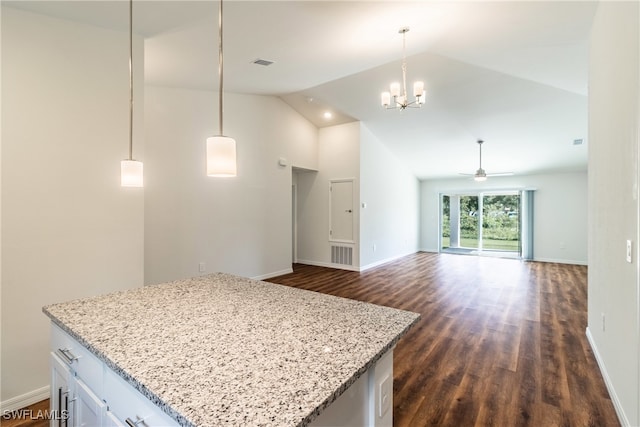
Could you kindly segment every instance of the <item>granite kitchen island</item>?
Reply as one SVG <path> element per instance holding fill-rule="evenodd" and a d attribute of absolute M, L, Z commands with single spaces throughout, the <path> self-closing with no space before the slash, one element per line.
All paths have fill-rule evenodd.
<path fill-rule="evenodd" d="M 52 410 L 65 410 L 73 417 L 99 417 L 103 425 L 151 425 L 212 426 L 221 425 L 288 426 L 321 425 L 327 423 L 382 425 L 390 423 L 389 407 L 392 396 L 392 353 L 397 342 L 418 319 L 419 314 L 225 274 L 218 273 L 199 277 L 47 306 L 42 309 L 52 320 Z M 126 402 L 137 396 L 149 404 L 142 409 L 131 410 Z M 81 402 L 63 408 L 74 391 Z M 161 412 L 155 418 L 143 412 Z"/>

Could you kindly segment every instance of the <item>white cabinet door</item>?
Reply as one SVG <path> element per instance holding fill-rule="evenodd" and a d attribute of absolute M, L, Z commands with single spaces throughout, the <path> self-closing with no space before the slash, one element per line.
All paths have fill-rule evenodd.
<path fill-rule="evenodd" d="M 115 415 L 114 413 L 110 411 L 106 411 L 105 416 L 103 420 L 103 427 L 126 427 L 126 425 L 119 420 Z"/>
<path fill-rule="evenodd" d="M 106 404 L 94 394 L 84 382 L 80 379 L 76 379 L 75 384 L 75 399 L 74 404 L 76 409 L 74 426 L 79 427 L 102 427 L 106 411 Z"/>
<path fill-rule="evenodd" d="M 61 359 L 52 352 L 50 357 L 51 363 L 51 400 L 50 398 L 51 410 L 53 415 L 50 422 L 50 427 L 69 427 L 73 426 L 73 415 L 72 406 L 74 380 L 72 371 L 68 365 L 64 363 Z"/>

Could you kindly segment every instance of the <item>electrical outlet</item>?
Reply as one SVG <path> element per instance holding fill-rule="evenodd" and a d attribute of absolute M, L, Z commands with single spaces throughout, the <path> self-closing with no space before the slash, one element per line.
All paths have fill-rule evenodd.
<path fill-rule="evenodd" d="M 206 270 L 206 266 L 205 262 L 200 262 L 199 265 L 199 272 L 205 272 Z"/>
<path fill-rule="evenodd" d="M 626 243 L 626 260 L 628 263 L 632 263 L 632 242 L 631 240 L 627 240 Z"/>
<path fill-rule="evenodd" d="M 601 321 L 602 331 L 605 332 L 605 314 L 603 313 L 601 313 Z"/>
<path fill-rule="evenodd" d="M 377 248 L 377 245 L 374 243 L 372 246 L 373 252 L 376 252 Z"/>
<path fill-rule="evenodd" d="M 381 419 L 388 412 L 391 407 L 392 401 L 392 393 L 393 379 L 391 375 L 387 375 L 384 380 L 379 383 L 379 389 L 378 393 L 379 399 L 378 405 L 379 411 L 378 415 Z"/>

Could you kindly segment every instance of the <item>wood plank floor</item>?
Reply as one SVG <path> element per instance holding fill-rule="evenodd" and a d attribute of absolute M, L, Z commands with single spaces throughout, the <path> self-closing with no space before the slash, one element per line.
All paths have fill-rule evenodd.
<path fill-rule="evenodd" d="M 394 426 L 620 426 L 619 422 L 585 335 L 587 320 L 587 267 L 549 263 L 523 262 L 516 260 L 444 254 L 419 253 L 362 273 L 296 264 L 293 273 L 268 280 L 272 282 L 417 312 L 422 315 L 421 321 L 399 342 L 394 355 Z"/>
<path fill-rule="evenodd" d="M 13 413 L 3 413 L 0 419 L 0 425 L 3 427 L 45 427 L 49 426 L 49 421 L 47 420 L 47 416 L 49 409 L 49 400 L 47 399 L 29 406 L 20 411 L 17 411 Z"/>

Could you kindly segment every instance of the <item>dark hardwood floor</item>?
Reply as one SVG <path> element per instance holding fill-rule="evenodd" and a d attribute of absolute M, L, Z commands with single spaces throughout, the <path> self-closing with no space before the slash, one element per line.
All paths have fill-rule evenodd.
<path fill-rule="evenodd" d="M 399 343 L 394 353 L 394 426 L 600 426 L 620 426 L 615 411 L 585 335 L 587 320 L 587 267 L 549 263 L 523 262 L 517 260 L 443 254 L 419 253 L 362 273 L 296 264 L 292 274 L 270 279 L 272 282 L 417 312 L 423 317 Z"/>
<path fill-rule="evenodd" d="M 0 425 L 3 427 L 46 427 L 50 424 L 47 418 L 49 410 L 49 400 L 47 399 L 29 406 L 21 410 L 10 413 L 3 413 L 0 419 Z"/>

